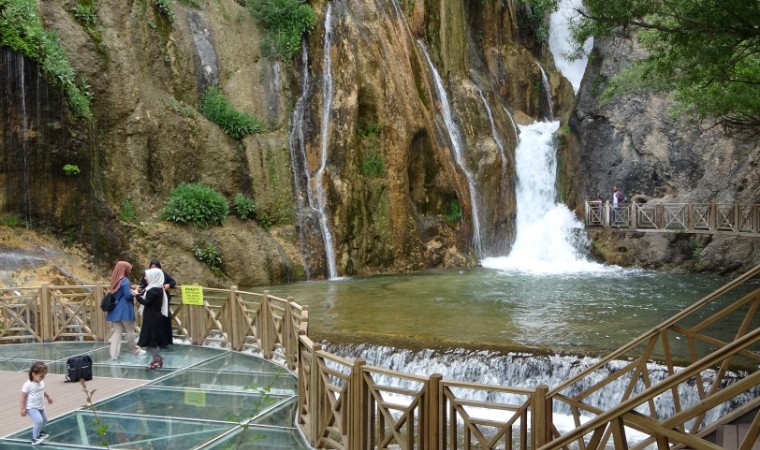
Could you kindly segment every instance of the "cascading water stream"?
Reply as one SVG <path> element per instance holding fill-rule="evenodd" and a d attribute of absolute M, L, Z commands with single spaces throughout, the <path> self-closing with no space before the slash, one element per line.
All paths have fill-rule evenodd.
<path fill-rule="evenodd" d="M 586 67 L 588 60 L 586 56 L 580 58 L 573 61 L 568 60 L 565 55 L 573 50 L 570 44 L 571 32 L 569 28 L 570 22 L 579 15 L 573 2 L 581 4 L 581 0 L 561 0 L 558 7 L 557 11 L 552 14 L 550 20 L 549 48 L 554 57 L 556 67 L 571 83 L 577 95 Z M 590 52 L 593 46 L 593 37 L 584 43 L 584 51 L 586 55 Z"/>
<path fill-rule="evenodd" d="M 597 362 L 597 358 L 561 356 L 536 356 L 460 350 L 445 352 L 426 350 L 416 352 L 394 348 L 368 345 L 334 347 L 328 344 L 324 350 L 348 359 L 364 359 L 368 365 L 405 373 L 427 376 L 437 373 L 442 375 L 444 379 L 531 389 L 542 384 L 554 388 Z M 583 403 L 607 411 L 620 403 L 631 374 L 626 374 L 585 398 Z M 725 403 L 709 411 L 705 419 L 706 423 L 711 423 L 740 405 L 760 395 L 760 389 L 754 388 L 729 403 Z M 571 386 L 572 391 L 577 391 L 610 376 L 627 365 L 629 361 L 612 361 L 585 379 L 582 386 Z M 464 390 L 457 394 L 467 399 L 502 403 L 521 404 L 526 398 L 516 395 L 479 392 L 477 397 Z M 564 432 L 575 428 L 570 407 L 567 403 L 553 402 L 554 421 L 560 431 Z M 678 388 L 682 408 L 687 408 L 701 401 L 698 387 L 693 383 L 682 383 Z M 663 394 L 664 401 L 656 401 L 656 415 L 662 419 L 672 416 L 676 413 L 674 403 L 666 400 L 670 394 Z M 650 363 L 648 367 L 651 386 L 656 384 L 669 376 L 667 366 Z M 385 376 L 380 376 L 374 381 L 379 384 L 403 388 L 412 388 L 412 382 Z M 708 390 L 715 376 L 715 371 L 703 371 L 703 384 Z M 627 430 L 626 434 L 632 442 L 639 441 L 644 436 Z M 632 397 L 647 388 L 640 381 L 635 387 Z M 649 406 L 645 404 L 636 409 L 642 414 L 649 415 Z M 489 410 L 490 419 L 503 421 L 504 417 L 494 417 L 495 412 Z M 563 394 L 572 396 L 573 392 L 566 389 Z"/>
<path fill-rule="evenodd" d="M 556 202 L 556 152 L 553 142 L 553 133 L 559 128 L 559 122 L 537 122 L 528 126 L 520 126 L 521 133 L 516 153 L 516 169 L 518 181 L 516 191 L 517 214 L 516 221 L 516 238 L 511 252 L 508 257 L 485 258 L 481 263 L 483 267 L 504 270 L 513 270 L 538 274 L 556 274 L 582 272 L 595 272 L 621 269 L 614 267 L 608 267 L 585 260 L 589 243 L 583 232 L 584 226 L 565 205 Z"/>
<path fill-rule="evenodd" d="M 296 206 L 298 210 L 295 218 L 299 223 L 299 242 L 302 248 L 306 241 L 304 220 L 301 212 L 304 208 L 304 190 L 298 166 L 301 161 L 301 168 L 306 179 L 306 195 L 309 207 L 316 211 L 313 205 L 311 190 L 309 188 L 311 184 L 310 173 L 308 169 L 304 139 L 303 122 L 306 103 L 310 88 L 310 76 L 308 68 L 308 50 L 305 38 L 302 42 L 302 63 L 303 67 L 301 95 L 296 104 L 292 116 L 292 129 L 289 138 L 289 145 L 294 177 L 294 186 L 296 194 Z M 307 281 L 311 277 L 309 265 L 306 261 L 305 268 Z M 308 257 L 303 259 L 308 262 Z M 303 247 L 300 253 L 304 253 Z"/>
<path fill-rule="evenodd" d="M 554 120 L 554 115 L 553 111 L 552 102 L 551 89 L 549 84 L 548 79 L 544 70 L 538 61 L 536 61 L 541 73 L 542 77 L 542 86 L 546 96 L 546 99 L 549 111 L 549 120 Z"/>
<path fill-rule="evenodd" d="M 458 126 L 454 120 L 451 108 L 443 82 L 428 53 L 426 46 L 419 40 L 418 44 L 424 53 L 434 79 L 436 91 L 440 100 L 441 106 L 441 110 L 451 141 L 455 156 L 455 161 L 465 175 L 468 181 L 472 212 L 473 234 L 473 244 L 476 254 L 479 258 L 483 256 L 482 240 L 480 234 L 480 221 L 478 211 L 478 200 L 476 187 L 473 176 L 463 161 L 463 140 Z"/>
<path fill-rule="evenodd" d="M 25 213 L 26 228 L 31 228 L 31 208 L 29 170 L 29 146 L 27 136 L 27 131 L 28 125 L 27 120 L 26 101 L 25 74 L 24 62 L 25 58 L 17 55 L 19 80 L 20 82 L 19 102 L 21 106 L 22 116 L 22 121 L 20 131 L 22 147 L 23 167 L 23 200 Z"/>
<path fill-rule="evenodd" d="M 504 110 L 510 120 L 510 122 L 513 128 L 516 137 L 519 141 L 519 132 L 516 124 L 512 115 L 507 108 L 503 105 L 501 105 L 503 110 Z"/>
<path fill-rule="evenodd" d="M 327 163 L 330 114 L 333 97 L 333 87 L 331 69 L 331 60 L 330 49 L 332 45 L 332 32 L 331 28 L 332 16 L 331 11 L 333 3 L 328 3 L 325 18 L 325 33 L 323 53 L 324 54 L 322 95 L 323 95 L 321 126 L 320 165 L 315 174 L 309 181 L 309 192 L 310 204 L 319 213 L 319 221 L 324 241 L 326 260 L 327 278 L 334 279 L 337 275 L 334 246 L 326 207 L 327 201 L 326 193 L 323 186 L 323 179 Z"/>
<path fill-rule="evenodd" d="M 490 107 L 484 96 L 478 87 L 478 93 L 482 101 L 487 113 L 490 123 L 492 131 L 492 136 L 497 145 L 501 156 L 502 164 L 502 179 L 506 178 L 507 164 L 507 160 L 505 150 L 505 146 L 503 141 L 496 127 Z"/>

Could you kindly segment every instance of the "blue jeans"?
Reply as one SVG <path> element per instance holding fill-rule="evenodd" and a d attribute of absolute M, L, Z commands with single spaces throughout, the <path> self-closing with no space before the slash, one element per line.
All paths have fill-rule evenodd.
<path fill-rule="evenodd" d="M 27 409 L 27 414 L 34 422 L 32 434 L 32 438 L 35 439 L 39 438 L 40 433 L 42 432 L 48 420 L 44 409 Z"/>

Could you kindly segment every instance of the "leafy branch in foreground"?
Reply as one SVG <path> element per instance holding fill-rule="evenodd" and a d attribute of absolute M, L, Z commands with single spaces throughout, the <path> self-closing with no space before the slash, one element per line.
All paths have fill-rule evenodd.
<path fill-rule="evenodd" d="M 604 96 L 608 98 L 617 94 L 640 92 L 653 89 L 672 91 L 675 102 L 671 112 L 676 116 L 688 115 L 701 119 L 710 117 L 731 128 L 760 132 L 760 3 L 756 1 L 730 0 L 723 2 L 705 2 L 698 0 L 676 0 L 657 2 L 646 0 L 585 0 L 583 8 L 578 10 L 581 17 L 572 27 L 575 58 L 583 54 L 582 47 L 587 38 L 609 36 L 618 30 L 635 34 L 648 55 L 635 61 L 625 70 L 611 79 Z"/>
<path fill-rule="evenodd" d="M 97 427 L 96 430 L 97 435 L 102 439 L 99 445 L 110 449 L 106 436 L 109 426 L 102 423 L 101 419 L 93 402 L 93 397 L 97 389 L 90 391 L 88 390 L 85 379 L 80 379 L 80 383 L 86 395 L 86 404 L 82 407 L 92 411 L 94 416 L 92 424 Z"/>
<path fill-rule="evenodd" d="M 247 418 L 239 420 L 233 417 L 228 418 L 228 420 L 238 422 L 241 426 L 242 430 L 234 443 L 230 442 L 223 450 L 229 450 L 238 449 L 245 441 L 246 434 L 250 425 L 250 421 L 260 414 L 263 408 L 273 403 L 271 389 L 278 379 L 285 371 L 281 368 L 274 376 L 268 385 L 261 387 L 254 384 L 247 385 L 244 389 L 248 391 L 255 391 L 259 396 L 259 400 L 254 402 L 253 409 Z M 263 433 L 259 433 L 247 439 L 250 441 L 257 441 L 267 439 Z"/>

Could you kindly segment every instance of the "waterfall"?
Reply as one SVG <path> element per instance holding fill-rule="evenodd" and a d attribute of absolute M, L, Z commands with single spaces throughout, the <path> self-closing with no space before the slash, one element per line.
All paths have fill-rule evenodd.
<path fill-rule="evenodd" d="M 473 235 L 473 245 L 478 258 L 482 257 L 483 253 L 482 243 L 480 233 L 480 224 L 478 212 L 478 201 L 474 178 L 472 174 L 466 166 L 463 157 L 463 149 L 464 143 L 458 126 L 454 120 L 451 107 L 443 82 L 428 53 L 426 46 L 421 41 L 417 41 L 424 54 L 428 63 L 435 82 L 436 91 L 440 100 L 442 115 L 448 131 L 454 152 L 456 163 L 464 173 L 468 181 L 470 196 L 470 200 L 472 211 Z"/>
<path fill-rule="evenodd" d="M 289 139 L 289 148 L 293 166 L 294 184 L 297 210 L 296 217 L 299 227 L 299 238 L 300 252 L 304 257 L 305 267 L 304 267 L 307 280 L 311 278 L 309 261 L 305 249 L 307 242 L 303 212 L 305 205 L 304 196 L 308 199 L 309 207 L 314 210 L 311 192 L 309 188 L 311 181 L 307 163 L 303 125 L 305 108 L 310 88 L 310 77 L 308 65 L 308 50 L 305 38 L 302 42 L 302 60 L 303 70 L 302 77 L 301 94 L 294 108 L 291 121 L 292 127 Z M 302 174 L 306 179 L 305 187 L 302 181 Z"/>
<path fill-rule="evenodd" d="M 514 270 L 537 274 L 554 274 L 619 270 L 619 268 L 608 267 L 585 260 L 589 243 L 584 232 L 584 226 L 565 205 L 556 202 L 556 190 L 555 186 L 557 162 L 555 148 L 553 144 L 553 134 L 559 126 L 559 122 L 537 122 L 527 126 L 520 126 L 521 133 L 516 152 L 516 167 L 517 179 L 516 198 L 517 208 L 516 227 L 517 231 L 514 245 L 508 257 L 485 258 L 482 262 L 483 267 L 504 270 Z"/>
<path fill-rule="evenodd" d="M 323 52 L 324 56 L 323 71 L 321 133 L 320 158 L 320 165 L 313 178 L 309 180 L 309 197 L 311 206 L 318 212 L 320 226 L 324 242 L 326 260 L 327 278 L 331 279 L 337 276 L 334 245 L 327 214 L 327 199 L 323 184 L 327 160 L 330 114 L 333 97 L 333 87 L 331 71 L 331 60 L 330 51 L 332 44 L 331 15 L 332 3 L 328 3 L 325 18 L 325 32 Z"/>
<path fill-rule="evenodd" d="M 510 122 L 512 126 L 517 140 L 519 140 L 519 132 L 516 124 L 512 115 L 507 108 L 503 105 L 501 105 L 503 110 L 504 110 L 510 120 Z"/>
<path fill-rule="evenodd" d="M 579 16 L 572 1 L 577 1 L 580 5 L 580 0 L 561 0 L 557 11 L 552 14 L 550 19 L 549 48 L 555 59 L 555 64 L 557 68 L 571 83 L 577 95 L 585 70 L 588 60 L 586 56 L 574 61 L 570 61 L 564 56 L 573 49 L 570 44 L 571 32 L 569 28 L 570 22 Z M 586 55 L 590 52 L 593 46 L 593 38 L 590 38 L 584 45 L 584 51 Z"/>
<path fill-rule="evenodd" d="M 26 213 L 25 215 L 26 225 L 27 229 L 31 227 L 31 202 L 29 188 L 30 184 L 29 175 L 29 145 L 27 135 L 28 124 L 26 106 L 26 95 L 24 71 L 24 57 L 17 57 L 19 66 L 18 71 L 20 75 L 20 88 L 19 97 L 22 113 L 21 135 L 23 158 L 23 180 L 24 186 L 23 199 Z"/>
<path fill-rule="evenodd" d="M 597 362 L 597 358 L 561 356 L 536 356 L 512 353 L 505 355 L 487 351 L 471 351 L 459 349 L 442 352 L 430 350 L 412 351 L 366 344 L 339 347 L 328 344 L 325 350 L 347 359 L 365 359 L 368 365 L 405 373 L 427 376 L 437 373 L 442 375 L 444 379 L 531 389 L 542 384 L 554 388 Z M 627 374 L 587 397 L 584 403 L 606 411 L 619 404 L 631 375 Z M 625 367 L 629 361 L 612 361 L 585 378 L 582 385 L 574 385 L 563 391 L 564 395 L 572 396 Z M 760 388 L 755 388 L 709 411 L 706 417 L 706 423 L 711 423 L 741 405 L 760 395 Z M 520 404 L 525 398 L 517 395 L 479 392 L 477 398 L 466 390 L 460 390 L 459 395 L 468 399 L 501 403 Z M 554 421 L 561 433 L 575 428 L 570 407 L 567 403 L 553 402 Z M 682 408 L 687 408 L 701 401 L 696 384 L 686 382 L 679 385 L 678 389 Z M 655 403 L 657 417 L 664 419 L 676 413 L 671 395 L 667 392 Z M 648 367 L 652 386 L 669 376 L 667 366 L 649 363 Z M 407 388 L 411 388 L 413 382 L 380 375 L 375 381 L 379 384 Z M 715 378 L 715 370 L 702 371 L 704 387 L 706 391 Z M 630 440 L 639 441 L 644 435 L 627 431 Z M 636 408 L 641 414 L 649 415 L 649 406 L 645 404 Z M 640 380 L 634 388 L 633 396 L 646 388 Z M 728 374 L 727 378 L 729 385 L 740 377 L 736 374 Z M 497 412 L 489 411 L 493 420 L 502 420 L 506 417 L 496 416 Z"/>
<path fill-rule="evenodd" d="M 553 111 L 552 102 L 551 89 L 546 75 L 544 70 L 538 61 L 536 61 L 541 73 L 542 79 L 542 87 L 545 94 L 548 107 L 549 111 L 549 120 L 554 120 L 554 115 Z"/>
<path fill-rule="evenodd" d="M 498 146 L 502 161 L 502 180 L 506 177 L 507 164 L 507 160 L 505 150 L 505 146 L 501 137 L 496 127 L 490 107 L 483 94 L 481 90 L 478 88 L 478 93 L 483 103 L 487 113 L 490 123 L 492 131 L 492 136 L 497 145 Z"/>

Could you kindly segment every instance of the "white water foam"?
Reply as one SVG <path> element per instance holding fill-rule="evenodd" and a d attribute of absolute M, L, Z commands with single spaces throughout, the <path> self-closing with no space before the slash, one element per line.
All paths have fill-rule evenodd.
<path fill-rule="evenodd" d="M 616 271 L 623 269 L 597 264 L 586 259 L 589 242 L 585 235 L 584 226 L 565 205 L 556 202 L 556 152 L 553 142 L 553 133 L 559 128 L 559 122 L 539 122 L 526 126 L 520 126 L 520 139 L 516 152 L 516 168 L 518 180 L 516 192 L 517 212 L 517 236 L 511 252 L 508 257 L 491 257 L 483 259 L 480 264 L 485 268 L 523 272 L 533 274 L 561 274 Z"/>
<path fill-rule="evenodd" d="M 554 57 L 556 67 L 571 83 L 577 95 L 588 61 L 587 56 L 571 62 L 563 54 L 572 50 L 570 43 L 571 33 L 569 27 L 571 21 L 579 16 L 575 9 L 582 6 L 581 0 L 561 0 L 557 11 L 552 14 L 550 20 L 550 27 L 549 44 L 550 50 Z M 586 54 L 590 52 L 593 46 L 593 39 L 589 39 L 584 45 L 584 49 Z"/>

